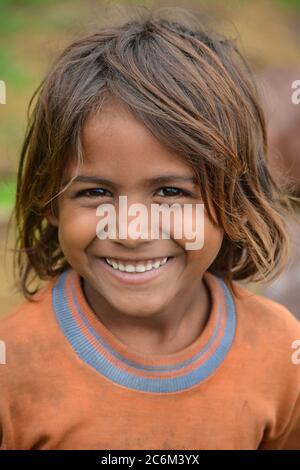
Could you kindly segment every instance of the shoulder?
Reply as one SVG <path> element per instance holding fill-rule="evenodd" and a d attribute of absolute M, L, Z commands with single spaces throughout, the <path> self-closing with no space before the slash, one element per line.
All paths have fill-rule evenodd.
<path fill-rule="evenodd" d="M 33 300 L 26 300 L 4 315 L 0 322 L 0 338 L 3 355 L 5 352 L 5 366 L 0 366 L 0 378 L 5 376 L 6 372 L 11 376 L 20 373 L 21 376 L 26 367 L 32 367 L 40 362 L 41 358 L 45 356 L 47 351 L 51 350 L 51 344 L 57 343 L 57 333 L 58 329 L 52 307 L 52 294 L 53 280 L 51 280 L 33 296 Z"/>
<path fill-rule="evenodd" d="M 243 355 L 246 359 L 250 370 L 254 364 L 253 378 L 260 377 L 263 383 L 267 383 L 283 393 L 292 388 L 297 396 L 300 391 L 300 322 L 286 307 L 277 302 L 255 293 L 235 283 L 235 292 L 239 295 L 233 295 L 236 315 L 236 333 L 235 342 L 239 355 Z M 297 353 L 299 358 L 297 362 Z"/>
<path fill-rule="evenodd" d="M 284 305 L 260 295 L 255 294 L 244 288 L 239 287 L 239 296 L 235 297 L 237 324 L 237 335 L 240 339 L 241 349 L 247 361 L 243 365 L 244 369 L 249 371 L 250 377 L 251 391 L 255 389 L 257 407 L 261 406 L 268 418 L 260 449 L 300 449 L 300 322 Z"/>
<path fill-rule="evenodd" d="M 44 407 L 51 403 L 51 398 L 54 392 L 58 373 L 63 375 L 62 368 L 61 353 L 64 347 L 64 339 L 59 329 L 52 306 L 52 289 L 54 280 L 51 280 L 33 296 L 33 301 L 26 300 L 4 315 L 0 322 L 0 339 L 2 347 L 2 360 L 0 366 L 0 448 L 15 448 L 29 436 L 23 432 L 21 423 L 29 423 L 34 414 L 37 405 Z"/>
<path fill-rule="evenodd" d="M 235 286 L 235 292 L 239 295 L 233 295 L 238 318 L 243 325 L 249 329 L 255 329 L 258 333 L 270 335 L 270 334 L 274 335 L 278 341 L 283 341 L 290 340 L 294 338 L 300 338 L 300 321 L 283 305 L 262 295 L 257 294 L 252 292 L 248 289 L 234 282 Z"/>
<path fill-rule="evenodd" d="M 277 302 L 255 293 L 238 283 L 234 282 L 234 290 L 231 294 L 235 309 L 236 324 L 233 345 L 228 366 L 225 370 L 227 381 L 230 373 L 233 382 L 238 384 L 239 392 L 248 397 L 248 402 L 252 407 L 253 413 L 259 410 L 260 416 L 264 418 L 264 423 L 265 430 L 262 443 L 268 448 L 274 442 L 274 449 L 284 445 L 288 448 L 299 448 L 300 430 L 300 322 L 286 307 Z M 282 435 L 283 441 L 278 441 Z"/>
<path fill-rule="evenodd" d="M 34 295 L 31 300 L 24 300 L 11 310 L 5 314 L 0 320 L 0 337 L 4 335 L 7 338 L 27 330 L 31 330 L 33 323 L 36 323 L 41 318 L 42 312 L 46 313 L 45 309 L 51 305 L 51 291 L 53 283 L 54 282 L 50 281 Z M 42 319 L 45 319 L 45 313 Z"/>

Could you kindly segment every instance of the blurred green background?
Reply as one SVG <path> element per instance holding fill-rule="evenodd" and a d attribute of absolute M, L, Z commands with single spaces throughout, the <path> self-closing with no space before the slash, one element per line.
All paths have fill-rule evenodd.
<path fill-rule="evenodd" d="M 0 254 L 2 262 L 0 268 L 0 314 L 20 301 L 20 296 L 12 292 L 11 255 L 8 254 L 4 263 L 4 243 L 8 217 L 13 206 L 15 189 L 15 179 L 20 149 L 25 132 L 27 107 L 31 96 L 58 53 L 77 36 L 105 24 L 107 19 L 119 15 L 123 8 L 129 12 L 137 6 L 150 8 L 177 7 L 191 11 L 199 18 L 203 17 L 216 24 L 219 30 L 239 38 L 242 51 L 258 73 L 269 67 L 282 66 L 292 67 L 299 64 L 300 24 L 300 0 L 275 0 L 271 1 L 257 0 L 202 1 L 198 0 L 176 1 L 140 1 L 54 0 L 0 0 L 0 80 L 6 81 L 6 105 L 0 105 Z M 13 245 L 13 234 L 9 234 L 8 247 Z"/>

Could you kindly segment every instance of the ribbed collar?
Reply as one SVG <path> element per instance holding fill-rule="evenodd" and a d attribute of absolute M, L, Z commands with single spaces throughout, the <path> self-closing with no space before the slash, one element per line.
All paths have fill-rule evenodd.
<path fill-rule="evenodd" d="M 59 324 L 66 338 L 80 358 L 108 379 L 127 388 L 139 391 L 153 393 L 174 393 L 183 391 L 194 387 L 211 375 L 224 360 L 231 346 L 234 337 L 236 321 L 235 314 L 235 306 L 230 291 L 222 279 L 208 272 L 204 274 L 203 279 L 209 289 L 211 300 L 211 311 L 204 329 L 196 340 L 181 351 L 165 355 L 149 354 L 143 354 L 133 351 L 110 332 L 96 315 L 89 305 L 82 290 L 80 275 L 70 268 L 59 276 L 52 289 L 52 299 L 54 311 Z"/>

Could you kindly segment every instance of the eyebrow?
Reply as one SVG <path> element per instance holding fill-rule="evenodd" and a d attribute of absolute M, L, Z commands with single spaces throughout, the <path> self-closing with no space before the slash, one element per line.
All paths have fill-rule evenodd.
<path fill-rule="evenodd" d="M 144 186 L 151 186 L 155 184 L 161 184 L 173 182 L 188 182 L 198 186 L 198 179 L 194 176 L 169 175 L 165 175 L 163 176 L 159 176 L 142 180 L 141 185 Z M 108 185 L 117 189 L 119 185 L 113 182 L 108 179 L 102 177 L 85 175 L 77 175 L 74 179 L 70 178 L 63 182 L 63 186 L 66 185 L 72 180 L 72 184 L 77 183 L 91 183 L 100 185 L 103 184 Z"/>

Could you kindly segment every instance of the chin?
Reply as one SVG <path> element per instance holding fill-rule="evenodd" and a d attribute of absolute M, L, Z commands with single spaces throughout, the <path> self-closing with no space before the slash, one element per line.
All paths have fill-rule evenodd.
<path fill-rule="evenodd" d="M 124 302 L 112 302 L 108 299 L 106 299 L 113 307 L 125 315 L 132 317 L 136 317 L 143 318 L 152 317 L 160 313 L 164 309 L 165 305 L 163 304 L 149 304 L 148 299 L 143 300 L 141 299 L 138 303 L 137 301 L 129 303 L 128 302 L 122 303 Z"/>

